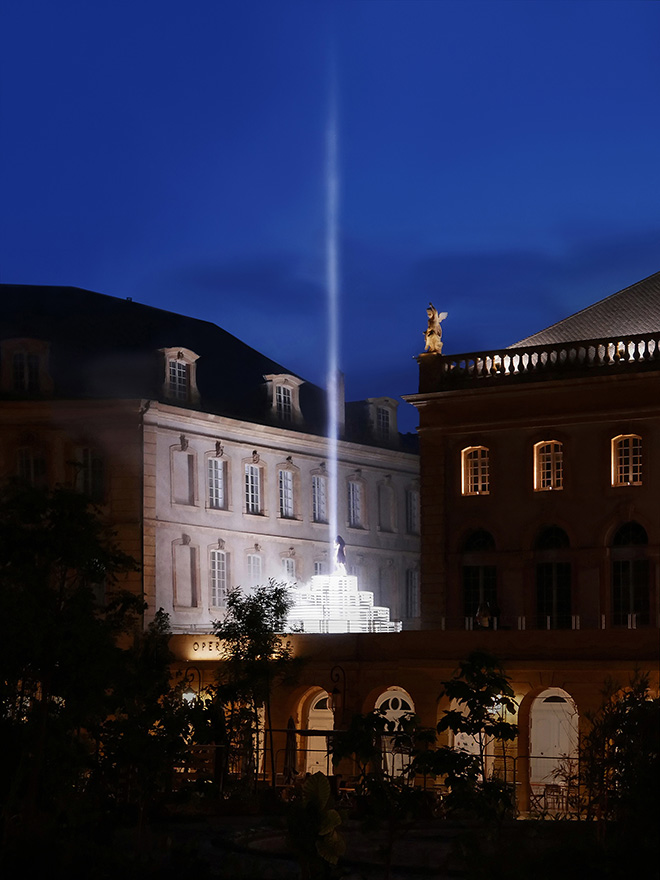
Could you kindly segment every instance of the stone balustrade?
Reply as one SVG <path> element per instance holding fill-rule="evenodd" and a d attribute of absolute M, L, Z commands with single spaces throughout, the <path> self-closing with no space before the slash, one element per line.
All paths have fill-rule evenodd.
<path fill-rule="evenodd" d="M 621 336 L 572 342 L 539 345 L 453 355 L 427 353 L 417 356 L 420 367 L 420 392 L 426 392 L 465 387 L 473 384 L 548 380 L 555 377 L 578 376 L 600 371 L 625 372 L 629 370 L 660 369 L 660 331 L 651 333 Z"/>

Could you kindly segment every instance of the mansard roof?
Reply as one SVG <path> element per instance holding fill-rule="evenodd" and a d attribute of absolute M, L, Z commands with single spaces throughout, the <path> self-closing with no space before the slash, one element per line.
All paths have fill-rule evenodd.
<path fill-rule="evenodd" d="M 578 312 L 510 346 L 510 348 L 561 343 L 592 339 L 598 339 L 660 331 L 660 271 L 585 308 Z"/>
<path fill-rule="evenodd" d="M 215 324 L 135 302 L 73 287 L 1 284 L 0 289 L 0 340 L 22 338 L 43 340 L 49 343 L 49 371 L 53 384 L 52 396 L 63 399 L 94 398 L 154 399 L 177 404 L 164 396 L 164 349 L 186 349 L 196 354 L 196 382 L 199 393 L 199 403 L 184 402 L 185 407 L 262 424 L 277 424 L 268 395 L 265 377 L 282 374 L 296 376 L 290 369 L 274 361 Z M 315 434 L 326 434 L 327 411 L 325 390 L 300 378 L 299 398 L 302 421 L 285 427 Z M 346 439 L 359 439 L 349 434 Z"/>

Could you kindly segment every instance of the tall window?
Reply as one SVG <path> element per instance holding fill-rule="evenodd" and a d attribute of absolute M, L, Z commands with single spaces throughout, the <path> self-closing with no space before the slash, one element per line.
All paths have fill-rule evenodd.
<path fill-rule="evenodd" d="M 536 564 L 537 628 L 544 629 L 570 628 L 572 619 L 571 580 L 571 565 L 568 559 L 570 545 L 567 533 L 556 525 L 543 530 L 538 536 L 534 545 Z"/>
<path fill-rule="evenodd" d="M 320 576 L 324 574 L 325 565 L 322 561 L 316 560 L 313 564 L 313 572 L 314 576 Z"/>
<path fill-rule="evenodd" d="M 295 558 L 289 557 L 282 557 L 282 571 L 284 580 L 288 582 L 294 582 L 296 579 L 296 562 Z"/>
<path fill-rule="evenodd" d="M 12 364 L 13 370 L 13 391 L 22 392 L 34 393 L 40 391 L 39 376 L 39 355 L 28 353 L 22 351 L 18 351 L 13 354 Z"/>
<path fill-rule="evenodd" d="M 628 522 L 617 531 L 612 542 L 612 625 L 617 626 L 626 626 L 649 625 L 650 581 L 649 560 L 647 555 L 648 537 L 644 528 L 636 522 Z"/>
<path fill-rule="evenodd" d="M 489 494 L 489 451 L 487 447 L 469 447 L 462 451 L 462 494 L 467 495 Z"/>
<path fill-rule="evenodd" d="M 76 488 L 95 502 L 102 502 L 104 498 L 104 459 L 96 449 L 84 447 L 77 450 L 77 461 Z"/>
<path fill-rule="evenodd" d="M 223 459 L 215 457 L 208 457 L 207 462 L 208 500 L 208 508 L 219 509 L 226 509 L 227 505 L 226 486 L 226 463 Z"/>
<path fill-rule="evenodd" d="M 259 466 L 254 464 L 245 464 L 245 495 L 246 513 L 259 514 L 262 512 L 261 490 L 261 470 Z"/>
<path fill-rule="evenodd" d="M 280 518 L 294 518 L 294 496 L 293 492 L 294 476 L 292 471 L 288 470 L 280 469 L 278 473 L 279 503 Z"/>
<path fill-rule="evenodd" d="M 562 444 L 557 441 L 543 441 L 536 444 L 534 448 L 534 487 L 536 491 L 557 490 L 563 488 L 563 455 Z"/>
<path fill-rule="evenodd" d="M 211 605 L 215 607 L 221 607 L 225 605 L 228 582 L 228 574 L 227 555 L 225 551 L 219 549 L 215 549 L 210 551 L 210 595 Z"/>
<path fill-rule="evenodd" d="M 364 528 L 364 509 L 363 486 L 361 482 L 355 481 L 349 481 L 348 486 L 348 518 L 349 526 L 357 528 Z"/>
<path fill-rule="evenodd" d="M 247 555 L 247 565 L 248 581 L 250 586 L 255 586 L 260 585 L 262 577 L 262 560 L 260 554 L 252 553 Z"/>
<path fill-rule="evenodd" d="M 491 534 L 482 528 L 469 534 L 463 545 L 462 573 L 464 616 L 471 626 L 475 624 L 482 627 L 492 627 L 499 614 L 497 599 L 497 586 L 496 567 L 493 563 L 495 550 L 495 543 Z"/>
<path fill-rule="evenodd" d="M 410 489 L 406 491 L 406 530 L 408 534 L 417 535 L 420 531 L 419 492 L 415 489 Z"/>
<path fill-rule="evenodd" d="M 612 486 L 642 485 L 642 440 L 640 435 L 619 435 L 612 439 Z"/>
<path fill-rule="evenodd" d="M 328 521 L 327 505 L 327 478 L 320 475 L 313 475 L 312 480 L 312 516 L 314 522 L 325 523 Z"/>
<path fill-rule="evenodd" d="M 405 596 L 405 617 L 408 619 L 419 617 L 420 613 L 419 580 L 419 571 L 416 569 L 406 569 Z"/>
<path fill-rule="evenodd" d="M 285 422 L 291 422 L 293 418 L 293 405 L 292 392 L 289 387 L 282 385 L 277 385 L 275 390 L 276 392 L 276 410 L 278 418 Z"/>
<path fill-rule="evenodd" d="M 377 435 L 379 439 L 386 441 L 390 440 L 390 410 L 384 407 L 377 407 L 376 414 L 376 423 Z"/>
<path fill-rule="evenodd" d="M 181 360 L 169 360 L 169 396 L 176 400 L 185 401 L 188 399 L 189 387 L 189 369 L 188 364 Z"/>

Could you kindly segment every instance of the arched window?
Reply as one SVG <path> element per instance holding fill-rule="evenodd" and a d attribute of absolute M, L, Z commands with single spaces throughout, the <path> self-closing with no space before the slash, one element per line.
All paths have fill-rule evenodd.
<path fill-rule="evenodd" d="M 489 451 L 487 447 L 480 446 L 476 447 L 468 447 L 462 451 L 462 495 L 470 495 L 489 494 Z"/>
<path fill-rule="evenodd" d="M 649 586 L 650 572 L 647 552 L 648 538 L 646 531 L 638 522 L 630 521 L 621 526 L 614 535 L 612 542 L 612 571 L 611 575 L 612 597 L 612 625 L 617 626 L 626 626 L 634 628 L 638 625 L 649 625 Z"/>
<path fill-rule="evenodd" d="M 465 540 L 462 549 L 462 572 L 464 615 L 466 628 L 496 628 L 499 611 L 497 599 L 497 588 L 496 567 L 494 563 L 495 543 L 492 535 L 484 529 L 479 529 L 470 533 Z"/>
<path fill-rule="evenodd" d="M 631 434 L 614 437 L 611 442 L 612 454 L 612 486 L 619 486 L 642 485 L 642 438 L 638 435 Z"/>
<path fill-rule="evenodd" d="M 563 488 L 563 452 L 562 445 L 559 441 L 551 440 L 538 442 L 534 447 L 534 487 L 535 491 L 559 490 Z"/>
<path fill-rule="evenodd" d="M 570 544 L 566 531 L 556 526 L 552 526 L 540 531 L 535 542 L 537 623 L 538 628 L 543 629 L 570 628 L 572 623 L 571 586 L 571 564 L 568 557 Z"/>

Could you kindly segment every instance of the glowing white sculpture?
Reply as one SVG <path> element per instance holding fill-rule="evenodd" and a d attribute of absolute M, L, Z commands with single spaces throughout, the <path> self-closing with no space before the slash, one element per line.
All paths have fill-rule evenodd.
<path fill-rule="evenodd" d="M 327 575 L 317 575 L 312 578 L 310 583 L 300 587 L 292 588 L 290 593 L 293 603 L 288 619 L 289 628 L 298 629 L 302 626 L 303 633 L 346 633 L 399 632 L 402 627 L 401 622 L 390 620 L 390 611 L 388 607 L 375 606 L 372 592 L 359 590 L 357 576 Z"/>

